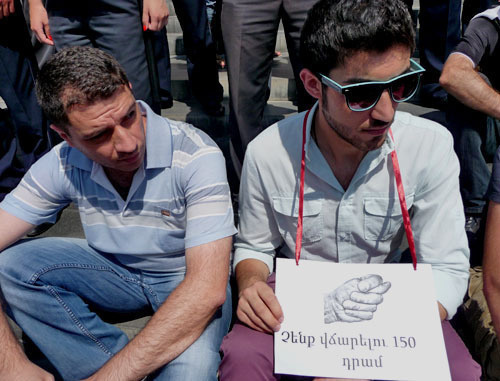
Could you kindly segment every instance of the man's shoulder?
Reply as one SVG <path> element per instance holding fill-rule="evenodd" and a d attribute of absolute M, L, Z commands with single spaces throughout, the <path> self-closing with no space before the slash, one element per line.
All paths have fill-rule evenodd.
<path fill-rule="evenodd" d="M 171 130 L 174 150 L 179 150 L 187 152 L 192 152 L 208 148 L 214 148 L 219 151 L 219 148 L 212 138 L 206 133 L 200 129 L 188 123 L 164 118 L 167 120 Z"/>
<path fill-rule="evenodd" d="M 225 159 L 220 148 L 208 134 L 190 124 L 181 121 L 167 120 L 170 128 L 172 139 L 172 156 L 171 167 L 180 173 L 191 172 L 201 168 L 209 168 L 213 171 L 217 168 L 225 167 Z"/>
<path fill-rule="evenodd" d="M 418 182 L 425 181 L 431 173 L 437 173 L 441 171 L 443 166 L 447 166 L 457 161 L 453 146 L 453 138 L 450 132 L 442 125 L 434 121 L 402 112 L 398 113 L 393 124 L 394 143 L 402 171 L 408 176 Z"/>
<path fill-rule="evenodd" d="M 473 17 L 471 21 L 476 20 L 479 18 L 487 19 L 494 22 L 495 22 L 497 26 L 500 16 L 500 6 L 496 6 L 496 7 L 491 8 L 479 13 Z"/>
<path fill-rule="evenodd" d="M 172 166 L 177 167 L 184 168 L 193 162 L 202 159 L 202 160 L 223 157 L 222 152 L 218 146 L 208 134 L 192 125 L 184 122 L 167 119 L 172 135 Z"/>
<path fill-rule="evenodd" d="M 482 60 L 487 59 L 491 59 L 491 57 L 497 50 L 497 45 L 500 29 L 500 20 L 497 18 L 492 19 L 481 14 L 477 14 L 470 22 L 461 40 L 454 49 L 452 53 L 461 53 L 468 57 L 473 61 L 475 65 L 479 65 Z"/>
<path fill-rule="evenodd" d="M 63 171 L 67 171 L 76 168 L 91 171 L 93 163 L 91 160 L 78 150 L 72 147 L 64 141 L 55 146 L 33 164 L 32 168 L 37 172 L 58 169 Z"/>
<path fill-rule="evenodd" d="M 407 112 L 397 111 L 396 113 L 394 122 L 392 128 L 395 135 L 399 135 L 403 140 L 411 142 L 412 141 L 419 141 L 428 142 L 436 139 L 451 142 L 452 138 L 451 134 L 444 126 L 437 122 L 427 118 L 416 116 Z"/>
<path fill-rule="evenodd" d="M 257 136 L 247 147 L 246 155 L 250 155 L 255 158 L 261 158 L 267 160 L 272 160 L 276 157 L 280 157 L 283 153 L 288 152 L 300 152 L 302 141 L 302 132 L 304 113 L 299 113 L 281 120 L 268 127 Z"/>

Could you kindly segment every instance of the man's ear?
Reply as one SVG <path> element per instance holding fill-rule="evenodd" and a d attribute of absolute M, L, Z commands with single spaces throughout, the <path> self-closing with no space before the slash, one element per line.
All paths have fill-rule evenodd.
<path fill-rule="evenodd" d="M 321 83 L 317 76 L 308 69 L 302 69 L 300 73 L 300 77 L 303 83 L 305 90 L 314 98 L 319 99 L 321 96 Z"/>
<path fill-rule="evenodd" d="M 69 135 L 64 130 L 57 126 L 53 124 L 50 124 L 50 128 L 56 132 L 57 132 L 60 137 L 64 140 L 71 146 L 73 146 L 71 142 L 71 139 Z"/>
<path fill-rule="evenodd" d="M 132 85 L 130 81 L 129 81 L 128 85 L 129 85 L 130 90 L 132 90 Z"/>

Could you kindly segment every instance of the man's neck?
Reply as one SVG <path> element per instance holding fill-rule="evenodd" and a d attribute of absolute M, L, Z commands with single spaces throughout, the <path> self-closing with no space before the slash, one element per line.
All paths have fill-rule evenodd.
<path fill-rule="evenodd" d="M 361 161 L 366 153 L 361 151 L 340 137 L 327 123 L 322 116 L 320 109 L 316 113 L 311 129 L 311 133 L 320 151 L 329 165 L 332 171 L 344 190 L 347 189 Z"/>
<path fill-rule="evenodd" d="M 135 172 L 126 172 L 108 169 L 109 168 L 103 168 L 109 180 L 117 192 L 119 193 L 123 200 L 126 200 L 132 183 Z"/>

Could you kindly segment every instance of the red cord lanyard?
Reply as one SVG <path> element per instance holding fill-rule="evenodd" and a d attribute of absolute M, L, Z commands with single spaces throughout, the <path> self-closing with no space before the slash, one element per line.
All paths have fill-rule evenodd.
<path fill-rule="evenodd" d="M 417 262 L 414 239 L 409 214 L 407 207 L 398 159 L 395 149 L 391 152 L 391 156 L 398 194 L 403 217 L 403 221 L 412 260 L 415 271 L 417 267 Z M 302 144 L 301 166 L 300 173 L 299 202 L 298 219 L 297 226 L 295 254 L 296 263 L 298 266 L 299 263 L 302 244 L 303 222 L 304 183 L 305 173 L 305 151 L 306 133 L 308 116 L 311 110 L 308 110 L 305 115 L 303 123 Z M 392 130 L 389 130 L 390 137 L 394 141 Z"/>

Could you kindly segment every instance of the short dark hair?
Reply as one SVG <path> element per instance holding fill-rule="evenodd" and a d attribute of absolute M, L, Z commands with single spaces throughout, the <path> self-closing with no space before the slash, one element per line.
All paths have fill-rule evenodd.
<path fill-rule="evenodd" d="M 100 99 L 105 99 L 113 95 L 117 89 L 124 85 L 128 86 L 129 82 L 125 72 L 118 62 L 109 54 L 95 48 L 75 46 L 63 49 L 51 57 L 41 69 L 37 79 L 36 92 L 39 104 L 50 121 L 55 125 L 67 131 L 69 123 L 67 113 L 73 105 L 90 105 Z"/>
<path fill-rule="evenodd" d="M 301 33 L 300 54 L 303 66 L 317 75 L 321 73 L 327 76 L 330 70 L 344 64 L 345 60 L 356 53 L 362 51 L 384 52 L 394 46 L 399 45 L 407 46 L 412 53 L 415 48 L 415 33 L 410 15 L 404 3 L 399 0 L 321 0 L 310 9 Z"/>

